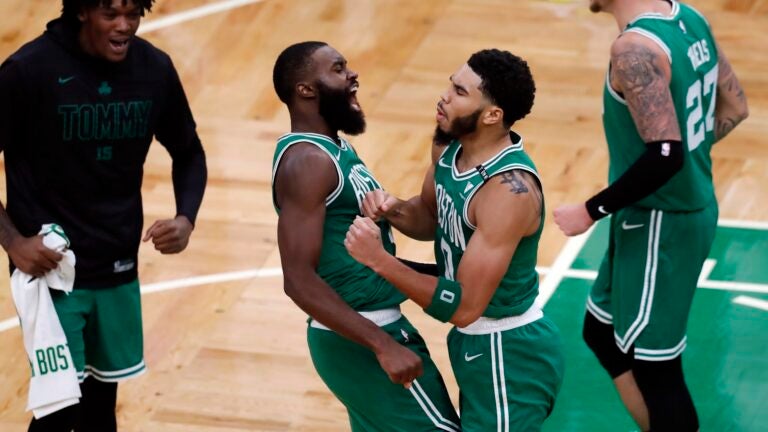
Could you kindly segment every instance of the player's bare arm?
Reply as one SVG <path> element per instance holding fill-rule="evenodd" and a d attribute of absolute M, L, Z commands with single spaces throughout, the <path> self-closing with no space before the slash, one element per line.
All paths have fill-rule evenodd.
<path fill-rule="evenodd" d="M 639 135 L 646 142 L 665 140 L 681 140 L 681 135 L 669 86 L 671 74 L 669 59 L 659 46 L 646 37 L 633 33 L 625 33 L 614 42 L 611 51 L 611 84 L 613 88 L 623 94 L 633 118 Z"/>
<path fill-rule="evenodd" d="M 284 276 L 284 291 L 307 314 L 339 334 L 371 350 L 376 354 L 380 364 L 393 382 L 406 384 L 422 374 L 422 363 L 418 356 L 398 343 L 373 323 L 354 311 L 315 272 L 321 251 L 323 227 L 325 216 L 325 198 L 337 187 L 338 176 L 328 156 L 318 148 L 308 144 L 296 144 L 284 154 L 275 178 L 276 199 L 280 209 L 278 224 L 278 240 Z"/>
<path fill-rule="evenodd" d="M 457 271 L 457 282 L 461 285 L 462 293 L 459 306 L 449 321 L 461 328 L 473 322 L 482 315 L 505 272 L 521 238 L 535 232 L 540 222 L 541 202 L 540 188 L 530 175 L 516 171 L 508 175 L 496 176 L 478 192 L 470 207 L 470 218 L 478 228 L 468 244 Z M 345 243 L 352 256 L 381 275 L 422 308 L 428 308 L 432 302 L 439 280 L 435 277 L 418 273 L 399 262 L 385 251 L 381 245 L 378 228 L 369 218 L 359 218 L 350 228 Z"/>
<path fill-rule="evenodd" d="M 746 96 L 738 79 L 722 49 L 718 43 L 718 71 L 717 94 L 715 114 L 715 130 L 716 142 L 728 135 L 741 121 L 747 118 L 749 114 Z"/>

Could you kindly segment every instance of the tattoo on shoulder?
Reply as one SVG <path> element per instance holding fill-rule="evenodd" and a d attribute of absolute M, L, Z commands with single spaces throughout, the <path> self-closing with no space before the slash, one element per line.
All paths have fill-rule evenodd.
<path fill-rule="evenodd" d="M 530 191 L 521 177 L 517 172 L 513 171 L 501 173 L 501 184 L 508 184 L 510 188 L 510 192 L 517 194 L 527 193 Z"/>
<path fill-rule="evenodd" d="M 678 135 L 679 130 L 668 83 L 661 68 L 658 63 L 659 54 L 642 45 L 633 45 L 612 57 L 612 76 L 622 91 L 635 121 L 638 132 L 645 141 L 652 141 Z"/>
<path fill-rule="evenodd" d="M 632 91 L 636 89 L 645 87 L 652 83 L 656 77 L 662 75 L 662 71 L 655 65 L 654 61 L 656 54 L 651 50 L 644 46 L 638 45 L 630 48 L 621 52 L 614 57 L 612 63 L 616 78 L 621 84 L 623 91 Z"/>

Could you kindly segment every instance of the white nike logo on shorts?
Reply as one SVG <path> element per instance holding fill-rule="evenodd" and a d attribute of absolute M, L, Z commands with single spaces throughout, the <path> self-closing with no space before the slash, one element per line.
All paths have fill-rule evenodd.
<path fill-rule="evenodd" d="M 478 354 L 471 356 L 470 357 L 468 353 L 465 353 L 465 361 L 469 362 L 483 355 L 483 353 Z"/>
<path fill-rule="evenodd" d="M 645 225 L 643 224 L 628 224 L 625 220 L 622 224 L 622 229 L 625 230 L 630 230 L 643 227 Z"/>

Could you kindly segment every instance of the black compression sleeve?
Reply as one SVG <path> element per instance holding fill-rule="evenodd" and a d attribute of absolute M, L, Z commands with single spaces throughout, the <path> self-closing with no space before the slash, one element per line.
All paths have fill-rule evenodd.
<path fill-rule="evenodd" d="M 183 155 L 178 155 L 173 158 L 172 167 L 172 178 L 176 200 L 177 215 L 185 215 L 194 226 L 197 214 L 201 204 L 207 181 L 207 169 L 206 158 L 201 146 L 198 151 Z"/>
<path fill-rule="evenodd" d="M 196 126 L 184 91 L 176 70 L 171 65 L 168 70 L 167 95 L 166 109 L 158 122 L 156 136 L 159 142 L 167 149 L 173 160 L 172 173 L 172 178 L 176 202 L 177 215 L 186 216 L 193 225 L 203 198 L 207 180 L 207 169 L 205 153 L 196 130 Z"/>
<path fill-rule="evenodd" d="M 644 198 L 657 190 L 673 177 L 682 168 L 684 161 L 682 141 L 669 140 L 646 143 L 646 150 L 623 175 L 607 188 L 591 198 L 586 202 L 586 208 L 593 220 L 598 220 Z"/>
<path fill-rule="evenodd" d="M 437 264 L 415 262 L 400 258 L 396 258 L 401 262 L 410 268 L 420 273 L 434 276 L 438 276 Z"/>

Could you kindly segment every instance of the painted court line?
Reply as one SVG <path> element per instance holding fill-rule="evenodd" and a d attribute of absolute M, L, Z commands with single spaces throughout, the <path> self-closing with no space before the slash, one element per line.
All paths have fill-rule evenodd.
<path fill-rule="evenodd" d="M 278 276 L 282 274 L 281 268 L 268 268 L 264 269 L 256 269 L 200 276 L 150 284 L 141 287 L 142 294 L 146 294 L 188 287 L 226 282 L 263 277 Z"/>
<path fill-rule="evenodd" d="M 738 291 L 760 293 L 768 294 L 768 284 L 710 280 L 709 277 L 717 262 L 715 259 L 707 259 L 704 264 L 697 283 L 698 288 L 732 291 Z M 593 270 L 570 269 L 563 272 L 563 276 L 571 278 L 587 280 L 595 280 L 598 272 Z M 551 270 L 545 267 L 537 267 L 537 271 L 544 276 Z"/>
<path fill-rule="evenodd" d="M 0 321 L 0 333 L 9 330 L 18 326 L 19 324 L 18 319 L 19 318 L 15 317 L 13 318 L 7 319 L 3 321 Z"/>
<path fill-rule="evenodd" d="M 768 293 L 768 285 L 764 284 L 738 282 L 710 280 L 709 277 L 717 263 L 717 260 L 713 259 L 706 259 L 701 271 L 698 281 L 698 287 L 703 288 L 720 290 L 739 291 L 762 293 Z"/>
<path fill-rule="evenodd" d="M 739 220 L 727 219 L 718 219 L 718 227 L 738 228 L 751 229 L 757 230 L 768 231 L 768 222 L 758 221 Z"/>
<path fill-rule="evenodd" d="M 200 18 L 244 6 L 261 2 L 262 0 L 226 0 L 216 3 L 210 4 L 153 20 L 149 20 L 145 23 L 141 23 L 137 34 L 141 34 L 154 31 L 179 24 L 188 21 Z"/>
<path fill-rule="evenodd" d="M 547 275 L 540 284 L 539 289 L 539 295 L 534 302 L 541 307 L 545 305 L 559 285 L 581 250 L 596 226 L 594 224 L 588 231 L 578 236 L 569 238 L 555 260 L 551 268 L 547 270 Z"/>
<path fill-rule="evenodd" d="M 746 296 L 738 296 L 733 299 L 733 303 L 768 311 L 768 301 L 763 300 L 752 297 Z"/>

